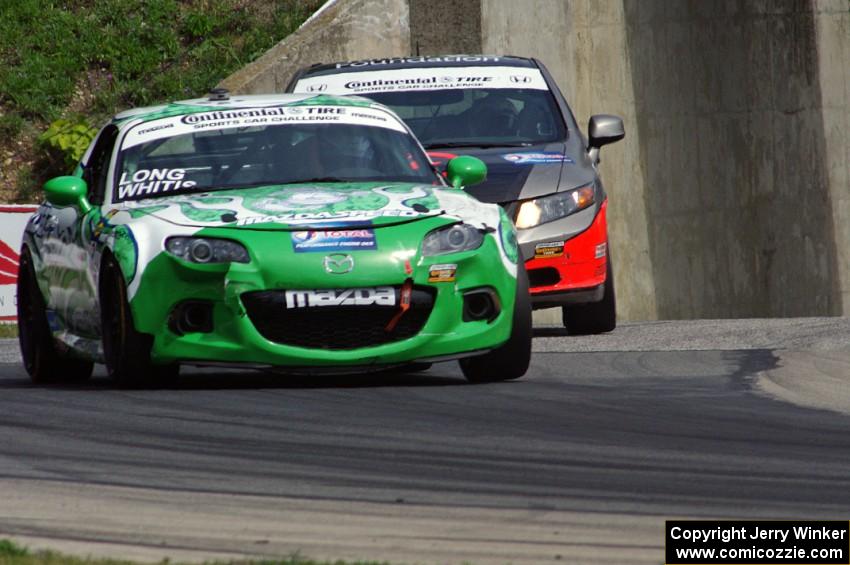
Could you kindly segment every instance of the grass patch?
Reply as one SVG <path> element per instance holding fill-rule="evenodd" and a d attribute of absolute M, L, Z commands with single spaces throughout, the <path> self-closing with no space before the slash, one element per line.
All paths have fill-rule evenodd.
<path fill-rule="evenodd" d="M 0 560 L 9 557 L 22 557 L 27 555 L 28 553 L 27 549 L 20 546 L 9 540 L 4 539 L 0 539 Z"/>
<path fill-rule="evenodd" d="M 253 60 L 292 32 L 323 3 L 319 0 L 70 0 L 59 2 L 49 0 L 0 1 L 0 76 L 0 134 L 12 139 L 42 134 L 54 120 L 83 115 L 90 126 L 99 126 L 108 117 L 124 108 L 149 105 L 171 100 L 202 96 L 223 78 Z M 18 177 L 17 193 L 65 171 L 57 167 Z M 29 134 L 27 124 L 35 126 Z"/>
<path fill-rule="evenodd" d="M 8 540 L 0 539 L 0 565 L 142 565 L 137 562 L 121 560 L 82 558 L 66 555 L 50 551 L 41 551 L 33 552 Z M 296 555 L 279 560 L 213 562 L 204 565 L 391 565 L 387 562 L 367 561 L 318 561 L 307 559 Z M 178 562 L 172 562 L 167 559 L 162 561 L 159 565 L 182 565 Z"/>
<path fill-rule="evenodd" d="M 16 324 L 0 324 L 0 338 L 17 338 L 18 334 L 18 328 Z M 0 540 L 0 556 L 5 554 L 4 543 L 10 543 L 5 540 Z"/>

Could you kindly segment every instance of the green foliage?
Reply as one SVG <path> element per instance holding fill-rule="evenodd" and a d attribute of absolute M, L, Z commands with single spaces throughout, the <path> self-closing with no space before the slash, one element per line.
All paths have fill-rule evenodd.
<path fill-rule="evenodd" d="M 25 121 L 21 116 L 16 113 L 11 113 L 9 114 L 0 115 L 0 137 L 14 137 L 21 133 L 25 125 Z"/>
<path fill-rule="evenodd" d="M 68 171 L 72 170 L 82 157 L 89 145 L 96 135 L 98 130 L 82 120 L 59 119 L 51 123 L 48 129 L 38 137 L 38 142 L 47 152 L 53 156 L 51 160 L 61 163 Z"/>
<path fill-rule="evenodd" d="M 0 60 L 5 70 L 0 76 L 0 103 L 11 107 L 26 117 L 52 121 L 60 117 L 87 73 L 105 84 L 96 85 L 96 109 L 110 114 L 118 106 L 146 105 L 168 99 L 202 95 L 223 78 L 293 31 L 321 2 L 317 0 L 269 0 L 262 2 L 188 0 L 81 0 L 61 2 L 46 0 L 17 0 L 0 4 Z M 256 6 L 266 6 L 265 13 Z"/>
<path fill-rule="evenodd" d="M 323 1 L 319 0 L 0 0 L 0 135 L 8 139 L 27 136 L 51 123 L 36 145 L 47 152 L 47 168 L 42 162 L 18 175 L 18 187 L 30 190 L 69 165 L 80 155 L 81 140 L 89 134 L 74 127 L 101 123 L 121 109 L 201 96 L 231 73 L 248 63 L 296 29 Z M 73 122 L 72 127 L 57 132 L 54 127 L 60 118 Z M 86 120 L 71 117 L 82 112 Z"/>
<path fill-rule="evenodd" d="M 18 338 L 18 328 L 16 324 L 0 324 L 0 338 Z M 9 551 L 14 551 L 17 546 L 6 540 L 0 540 L 0 555 L 5 555 L 9 553 Z M 7 544 L 11 544 L 12 548 L 7 548 Z M 18 551 L 22 549 L 18 548 Z M 25 549 L 21 551 L 26 551 Z"/>
<path fill-rule="evenodd" d="M 9 540 L 4 539 L 0 539 L 0 556 L 19 557 L 27 555 L 28 553 L 27 549 L 20 546 Z"/>
<path fill-rule="evenodd" d="M 38 196 L 40 189 L 40 185 L 39 178 L 36 178 L 32 166 L 27 165 L 19 170 L 16 178 L 15 187 L 17 196 L 16 201 L 21 202 L 34 202 L 38 201 Z M 43 175 L 46 177 L 49 175 Z"/>
<path fill-rule="evenodd" d="M 8 540 L 0 539 L 0 565 L 140 565 L 132 561 L 105 559 L 81 558 L 50 551 L 40 551 L 32 553 Z M 317 561 L 302 557 L 296 553 L 286 558 L 275 560 L 251 561 L 209 562 L 204 565 L 390 565 L 386 562 L 368 561 L 349 562 L 340 560 L 334 561 Z M 171 563 L 170 559 L 165 559 L 159 564 L 166 565 Z"/>

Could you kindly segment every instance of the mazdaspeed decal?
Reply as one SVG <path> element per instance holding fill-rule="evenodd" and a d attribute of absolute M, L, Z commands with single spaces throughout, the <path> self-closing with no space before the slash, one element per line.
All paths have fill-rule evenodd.
<path fill-rule="evenodd" d="M 559 152 L 521 152 L 502 155 L 503 159 L 509 162 L 520 165 L 531 164 L 546 164 L 551 163 L 555 164 L 566 163 L 574 163 L 574 161 L 563 153 Z"/>
<path fill-rule="evenodd" d="M 389 286 L 382 287 L 315 290 L 286 290 L 285 295 L 287 309 L 338 306 L 396 306 L 396 292 L 394 288 Z"/>
<path fill-rule="evenodd" d="M 314 92 L 318 90 L 332 94 L 360 94 L 378 92 L 392 92 L 455 89 L 524 89 L 549 90 L 545 80 L 538 69 L 517 67 L 485 66 L 470 66 L 468 67 L 415 68 L 344 73 L 332 75 L 310 77 L 299 80 L 295 88 L 295 92 Z"/>
<path fill-rule="evenodd" d="M 296 253 L 305 252 L 345 251 L 358 250 L 376 250 L 377 246 L 374 230 L 364 228 L 360 229 L 314 230 L 292 232 L 292 239 L 293 248 Z"/>

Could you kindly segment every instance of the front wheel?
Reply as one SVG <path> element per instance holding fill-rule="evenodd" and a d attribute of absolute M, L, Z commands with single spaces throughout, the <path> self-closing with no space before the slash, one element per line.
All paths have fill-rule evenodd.
<path fill-rule="evenodd" d="M 516 379 L 523 376 L 527 371 L 530 363 L 532 339 L 532 316 L 529 292 L 528 276 L 524 267 L 521 263 L 518 267 L 515 304 L 514 306 L 512 332 L 507 342 L 498 348 L 484 355 L 459 360 L 461 369 L 467 380 L 474 383 L 499 381 Z"/>
<path fill-rule="evenodd" d="M 616 328 L 616 305 L 612 264 L 610 254 L 607 259 L 606 276 L 603 297 L 599 302 L 573 305 L 562 307 L 562 317 L 563 323 L 570 335 L 585 335 L 605 333 L 612 331 Z"/>
<path fill-rule="evenodd" d="M 24 247 L 20 257 L 17 287 L 17 305 L 19 342 L 23 364 L 33 383 L 37 384 L 71 382 L 81 382 L 90 378 L 93 370 L 93 362 L 66 355 L 57 348 L 48 324 L 46 304 L 38 285 L 31 254 L 28 248 Z"/>
<path fill-rule="evenodd" d="M 117 263 L 110 257 L 105 259 L 101 274 L 100 293 L 104 357 L 108 376 L 120 386 L 130 388 L 148 386 L 162 386 L 172 383 L 179 375 L 179 365 L 156 365 L 151 362 L 150 354 L 153 343 L 153 336 L 139 332 L 135 328 L 132 313 L 127 299 L 126 284 Z"/>

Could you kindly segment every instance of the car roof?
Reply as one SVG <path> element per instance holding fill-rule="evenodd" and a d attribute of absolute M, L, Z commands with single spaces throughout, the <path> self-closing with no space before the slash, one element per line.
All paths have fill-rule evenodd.
<path fill-rule="evenodd" d="M 373 107 L 392 112 L 383 106 L 371 100 L 356 96 L 339 96 L 319 94 L 303 94 L 296 94 L 234 95 L 225 99 L 217 99 L 213 97 L 183 100 L 160 105 L 134 108 L 123 111 L 115 115 L 112 121 L 119 126 L 125 123 L 139 119 L 148 120 L 206 111 L 226 110 L 264 106 L 273 106 L 305 103 L 311 104 Z"/>
<path fill-rule="evenodd" d="M 458 54 L 453 55 L 394 57 L 379 59 L 370 59 L 354 61 L 329 63 L 318 63 L 302 69 L 296 78 L 333 74 L 379 70 L 389 70 L 418 68 L 486 66 L 537 68 L 536 60 L 509 55 Z"/>

